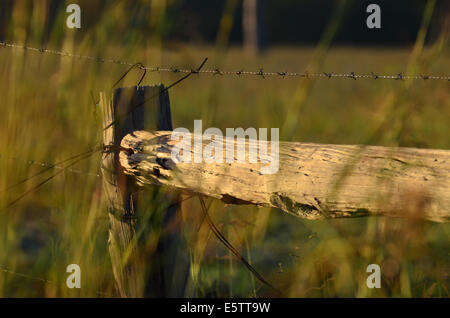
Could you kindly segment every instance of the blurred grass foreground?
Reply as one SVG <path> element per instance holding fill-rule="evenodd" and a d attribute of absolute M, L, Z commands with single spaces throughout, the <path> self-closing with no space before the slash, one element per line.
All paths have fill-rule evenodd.
<path fill-rule="evenodd" d="M 293 45 L 287 43 L 267 46 L 259 55 L 245 50 L 231 39 L 239 19 L 240 1 L 221 1 L 223 8 L 217 19 L 215 41 L 171 39 L 170 33 L 181 18 L 174 13 L 184 1 L 77 1 L 82 8 L 83 24 L 81 30 L 65 28 L 66 7 L 71 1 L 29 1 L 17 0 L 0 3 L 0 36 L 2 41 L 133 62 L 140 61 L 147 66 L 159 66 L 193 68 L 209 56 L 208 67 L 232 70 L 299 71 L 395 74 L 449 74 L 448 28 L 433 29 L 434 41 L 427 40 L 439 1 L 429 1 L 421 12 L 419 29 L 414 35 L 415 43 L 399 46 L 333 44 L 348 9 L 357 4 L 349 1 L 333 10 L 316 43 Z M 208 198 L 209 211 L 218 228 L 249 262 L 270 282 L 290 297 L 448 297 L 450 282 L 450 225 L 417 220 L 376 217 L 314 221 L 297 219 L 274 209 L 227 205 Z M 196 75 L 169 91 L 174 127 L 186 127 L 192 131 L 194 119 L 202 119 L 205 127 L 279 127 L 282 140 L 345 144 L 363 144 L 450 149 L 450 90 L 447 81 L 388 81 L 376 80 L 276 78 L 217 76 L 202 74 Z M 100 154 L 96 154 L 59 175 L 9 208 L 0 210 L 0 297 L 117 297 L 107 245 L 109 220 L 101 191 Z M 55 163 L 87 149 L 101 140 L 101 120 L 97 103 L 100 91 L 108 91 L 128 67 L 0 47 L 0 207 L 34 187 L 33 180 L 6 191 L 9 186 L 40 171 L 46 163 Z M 204 297 L 268 297 L 277 295 L 254 278 L 238 260 L 215 239 L 203 218 L 200 205 L 194 199 L 183 202 L 183 229 L 190 257 L 190 271 L 185 296 Z M 79 264 L 82 270 L 82 289 L 67 289 L 67 264 Z M 366 285 L 368 264 L 379 264 L 382 269 L 382 289 L 369 289 Z M 158 200 L 150 195 L 141 219 L 157 224 L 161 218 Z M 146 76 L 142 85 L 168 84 L 179 78 L 177 74 L 152 72 Z M 141 262 L 151 263 L 158 234 L 146 236 Z M 132 71 L 120 85 L 133 86 L 139 81 L 140 73 Z M 420 203 L 410 197 L 411 209 L 421 209 Z"/>

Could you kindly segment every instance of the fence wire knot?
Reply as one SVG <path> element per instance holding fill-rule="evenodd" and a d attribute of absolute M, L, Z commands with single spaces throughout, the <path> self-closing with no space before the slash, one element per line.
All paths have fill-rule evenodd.
<path fill-rule="evenodd" d="M 261 68 L 257 74 L 258 75 L 262 77 L 264 79 L 265 79 L 264 72 L 262 68 Z"/>
<path fill-rule="evenodd" d="M 348 77 L 352 79 L 357 80 L 356 76 L 354 72 L 351 72 L 349 76 Z"/>

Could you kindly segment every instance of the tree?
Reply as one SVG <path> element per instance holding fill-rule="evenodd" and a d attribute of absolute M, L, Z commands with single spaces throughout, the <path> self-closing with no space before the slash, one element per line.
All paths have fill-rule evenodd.
<path fill-rule="evenodd" d="M 251 54 L 257 54 L 262 50 L 263 44 L 262 16 L 263 0 L 243 0 L 243 33 L 244 49 Z"/>

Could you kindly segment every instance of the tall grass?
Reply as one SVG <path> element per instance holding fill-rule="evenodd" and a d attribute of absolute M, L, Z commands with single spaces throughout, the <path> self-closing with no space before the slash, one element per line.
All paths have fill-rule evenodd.
<path fill-rule="evenodd" d="M 291 297 L 408 297 L 449 296 L 450 225 L 413 220 L 375 218 L 310 221 L 296 219 L 277 210 L 247 206 L 227 206 L 210 198 L 207 203 L 214 222 L 247 260 L 272 283 Z M 238 78 L 202 75 L 194 76 L 170 91 L 174 125 L 192 129 L 194 119 L 205 119 L 205 124 L 223 129 L 227 127 L 282 127 L 290 117 L 283 139 L 327 143 L 394 145 L 449 149 L 450 93 L 447 82 L 423 81 L 404 83 L 395 81 L 353 80 L 316 80 L 313 85 L 293 79 Z M 45 2 L 15 1 L 6 41 L 39 46 L 45 41 L 49 47 L 84 54 L 142 62 L 147 65 L 158 65 L 195 67 L 208 55 L 208 66 L 234 70 L 244 68 L 249 70 L 302 71 L 313 62 L 318 71 L 371 73 L 449 73 L 450 61 L 445 32 L 435 46 L 425 47 L 422 32 L 414 48 L 333 47 L 326 40 L 318 62 L 317 51 L 314 47 L 273 47 L 260 56 L 248 56 L 238 47 L 227 46 L 228 22 L 234 18 L 234 3 L 228 4 L 216 47 L 173 43 L 163 37 L 165 9 L 171 3 L 152 1 L 150 34 L 134 29 L 129 22 L 148 9 L 144 1 L 128 16 L 123 14 L 130 3 L 122 1 L 109 2 L 98 14 L 97 23 L 79 32 L 64 28 L 65 13 L 61 11 L 46 41 L 43 26 L 47 20 Z M 100 155 L 96 154 L 73 167 L 90 175 L 66 171 L 10 208 L 0 210 L 0 296 L 61 297 L 101 297 L 116 296 L 107 245 L 108 221 L 99 176 Z M 0 47 L 0 208 L 32 186 L 33 180 L 9 191 L 1 190 L 43 168 L 29 162 L 56 162 L 88 149 L 100 140 L 101 124 L 96 103 L 99 91 L 107 90 L 127 69 L 123 67 Z M 215 238 L 202 218 L 201 206 L 194 199 L 183 202 L 184 227 L 191 259 L 191 271 L 188 296 L 275 296 L 274 292 L 259 283 Z M 82 269 L 82 289 L 72 291 L 66 287 L 66 265 L 78 263 Z M 383 281 L 381 289 L 368 289 L 365 284 L 367 264 L 381 264 Z M 151 74 L 144 79 L 144 84 L 169 83 L 176 79 L 176 74 Z M 155 235 L 147 237 L 146 261 L 150 262 Z M 135 85 L 141 75 L 132 73 L 121 85 Z M 421 32 L 427 31 L 427 10 Z M 414 199 L 410 197 L 412 209 L 417 209 Z M 151 219 L 153 214 L 147 212 L 143 219 Z M 121 41 L 117 43 L 117 34 L 123 34 Z"/>

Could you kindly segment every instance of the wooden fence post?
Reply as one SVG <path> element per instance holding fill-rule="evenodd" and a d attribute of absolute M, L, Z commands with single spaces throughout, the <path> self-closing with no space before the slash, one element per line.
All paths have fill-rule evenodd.
<path fill-rule="evenodd" d="M 103 141 L 105 146 L 113 146 L 103 154 L 102 161 L 103 189 L 108 201 L 108 209 L 110 221 L 109 243 L 109 250 L 117 289 L 120 297 L 165 296 L 183 296 L 183 286 L 173 286 L 174 291 L 167 287 L 167 277 L 173 276 L 170 266 L 162 267 L 168 263 L 174 263 L 173 259 L 169 262 L 164 259 L 170 256 L 164 253 L 170 247 L 180 243 L 180 232 L 174 231 L 169 235 L 160 238 L 156 252 L 156 258 L 147 259 L 138 248 L 138 242 L 143 240 L 136 235 L 136 227 L 139 221 L 138 208 L 138 195 L 135 183 L 130 176 L 125 175 L 119 161 L 119 148 L 122 138 L 133 131 L 145 129 L 172 130 L 169 96 L 163 85 L 158 86 L 132 87 L 114 89 L 112 98 L 103 92 L 99 95 L 103 118 L 103 127 L 116 123 L 103 131 Z M 172 222 L 177 216 L 176 212 L 179 206 L 176 202 L 165 202 L 169 207 L 165 213 L 165 224 Z M 149 266 L 156 267 L 156 270 L 148 271 Z M 146 273 L 151 273 L 154 277 L 146 277 Z M 185 270 L 187 278 L 188 269 Z"/>
<path fill-rule="evenodd" d="M 158 184 L 220 199 L 229 204 L 251 204 L 278 208 L 297 217 L 313 220 L 329 218 L 356 217 L 375 215 L 421 218 L 439 222 L 450 222 L 450 150 L 403 148 L 393 148 L 378 146 L 334 145 L 293 142 L 279 142 L 277 148 L 272 148 L 271 142 L 260 140 L 256 142 L 243 138 L 225 137 L 220 139 L 216 136 L 213 143 L 209 137 L 203 139 L 201 147 L 191 147 L 196 134 L 185 133 L 180 141 L 180 135 L 173 140 L 170 132 L 135 131 L 133 135 L 124 136 L 121 145 L 129 151 L 121 151 L 119 157 L 125 173 L 135 177 L 138 185 L 143 186 Z M 226 152 L 222 151 L 221 162 L 193 163 L 192 159 L 203 155 L 201 150 L 211 146 L 232 149 L 244 149 L 246 160 L 226 163 Z M 270 165 L 266 155 L 255 162 L 249 161 L 250 153 L 256 154 L 278 148 L 270 164 L 271 170 L 263 173 L 262 168 Z M 190 162 L 172 159 L 172 151 L 182 149 L 183 158 L 191 158 Z"/>

